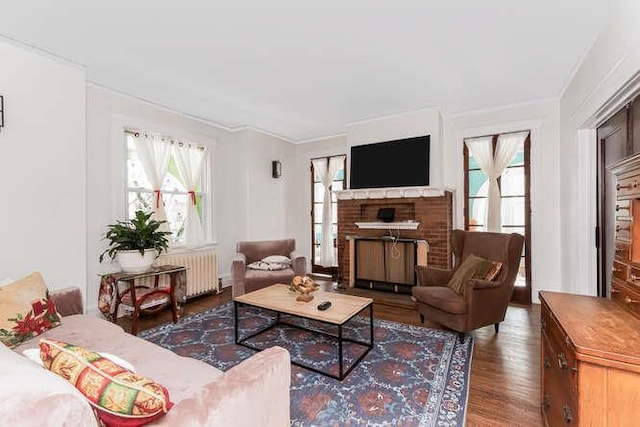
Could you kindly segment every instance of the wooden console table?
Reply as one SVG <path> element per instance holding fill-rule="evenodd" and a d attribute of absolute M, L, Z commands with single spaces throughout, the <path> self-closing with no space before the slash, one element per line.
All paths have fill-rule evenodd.
<path fill-rule="evenodd" d="M 102 275 L 99 294 L 98 307 L 106 318 L 115 323 L 117 319 L 119 306 L 124 305 L 133 308 L 131 333 L 136 336 L 138 331 L 137 320 L 141 314 L 156 314 L 168 306 L 172 308 L 173 324 L 178 322 L 178 300 L 184 303 L 186 288 L 186 268 L 181 266 L 164 265 L 153 267 L 144 273 L 127 273 L 121 272 Z M 158 286 L 162 275 L 169 275 L 169 286 Z M 126 284 L 121 290 L 117 284 L 121 282 Z"/>

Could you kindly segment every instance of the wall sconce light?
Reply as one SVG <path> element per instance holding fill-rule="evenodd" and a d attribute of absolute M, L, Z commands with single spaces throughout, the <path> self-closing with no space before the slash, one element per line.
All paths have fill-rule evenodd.
<path fill-rule="evenodd" d="M 0 130 L 1 132 L 1 128 L 4 127 L 4 99 L 2 95 L 0 95 Z"/>
<path fill-rule="evenodd" d="M 279 160 L 276 160 L 272 161 L 272 178 L 280 178 L 282 174 L 282 166 L 280 161 Z"/>

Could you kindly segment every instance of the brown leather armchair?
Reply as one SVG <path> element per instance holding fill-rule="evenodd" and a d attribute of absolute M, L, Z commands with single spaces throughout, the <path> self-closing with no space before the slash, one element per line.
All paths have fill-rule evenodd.
<path fill-rule="evenodd" d="M 455 261 L 453 269 L 445 269 L 422 266 L 416 266 L 417 284 L 412 290 L 412 294 L 417 303 L 421 321 L 424 322 L 425 317 L 462 334 L 493 323 L 497 334 L 499 325 L 504 319 L 507 307 L 510 301 L 519 267 L 524 240 L 522 235 L 515 233 L 509 234 L 486 232 L 471 232 L 460 230 L 453 230 L 451 237 L 451 247 Z M 463 286 L 461 296 L 446 285 L 455 272 L 470 254 L 493 261 L 503 262 L 501 270 L 495 280 L 470 279 Z"/>
<path fill-rule="evenodd" d="M 295 275 L 304 276 L 306 273 L 306 257 L 296 252 L 294 239 L 284 239 L 282 240 L 258 241 L 244 241 L 237 243 L 236 252 L 232 262 L 231 273 L 232 281 L 232 293 L 233 297 L 241 295 L 276 283 L 289 284 Z M 247 269 L 246 265 L 272 255 L 281 255 L 289 257 L 292 262 L 290 268 L 271 271 Z"/>

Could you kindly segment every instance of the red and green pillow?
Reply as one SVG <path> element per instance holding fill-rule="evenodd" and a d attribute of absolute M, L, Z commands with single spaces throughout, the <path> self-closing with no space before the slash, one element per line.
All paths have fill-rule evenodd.
<path fill-rule="evenodd" d="M 40 354 L 44 367 L 66 379 L 80 391 L 92 406 L 102 424 L 108 427 L 118 426 L 127 427 L 140 426 L 153 421 L 166 414 L 173 405 L 169 398 L 168 389 L 150 379 L 132 372 L 97 353 L 69 343 L 43 338 L 40 342 Z"/>
<path fill-rule="evenodd" d="M 53 300 L 49 296 L 46 285 L 40 273 L 35 273 L 0 288 L 0 342 L 10 348 L 14 348 L 26 341 L 48 330 L 60 325 L 60 317 L 57 311 Z"/>

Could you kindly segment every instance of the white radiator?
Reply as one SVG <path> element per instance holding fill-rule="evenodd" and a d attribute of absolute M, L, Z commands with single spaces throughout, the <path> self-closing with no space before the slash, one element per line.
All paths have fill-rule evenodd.
<path fill-rule="evenodd" d="M 188 298 L 212 292 L 220 292 L 218 285 L 218 281 L 216 255 L 215 251 L 210 248 L 205 250 L 195 250 L 186 252 L 171 254 L 162 254 L 155 262 L 156 265 L 172 265 L 183 266 L 187 268 L 187 284 L 186 297 Z"/>

